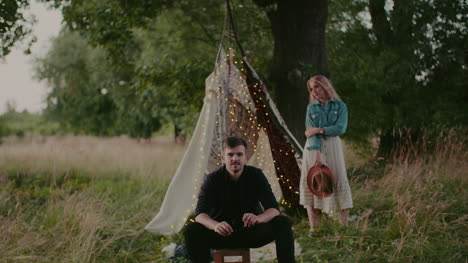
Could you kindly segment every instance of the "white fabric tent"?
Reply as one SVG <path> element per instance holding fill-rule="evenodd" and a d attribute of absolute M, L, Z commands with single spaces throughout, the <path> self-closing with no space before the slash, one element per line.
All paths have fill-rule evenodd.
<path fill-rule="evenodd" d="M 248 76 L 255 73 L 246 62 L 236 58 L 233 49 L 229 48 L 228 55 L 221 47 L 214 70 L 206 80 L 206 86 L 204 102 L 195 130 L 186 152 L 170 184 L 161 207 L 157 214 L 145 228 L 147 231 L 163 234 L 172 234 L 178 232 L 184 225 L 196 206 L 199 188 L 205 175 L 221 167 L 222 141 L 226 136 L 241 136 L 248 142 L 248 164 L 261 168 L 267 177 L 277 198 L 280 198 L 285 190 L 294 191 L 294 195 L 298 195 L 298 185 L 299 179 L 288 179 L 280 173 L 285 173 L 277 162 L 279 151 L 295 165 L 300 168 L 300 148 L 297 142 L 291 135 L 273 103 L 264 88 L 260 87 L 264 94 L 260 97 L 253 98 L 252 94 L 256 92 L 249 91 Z M 271 145 L 273 139 L 269 137 L 267 126 L 270 122 L 270 117 L 274 117 L 275 123 L 284 134 L 281 139 L 286 141 L 276 152 Z M 267 108 L 269 112 L 261 111 L 266 115 L 270 114 L 276 116 L 260 116 L 259 107 Z M 236 66 L 247 65 L 239 70 Z"/>

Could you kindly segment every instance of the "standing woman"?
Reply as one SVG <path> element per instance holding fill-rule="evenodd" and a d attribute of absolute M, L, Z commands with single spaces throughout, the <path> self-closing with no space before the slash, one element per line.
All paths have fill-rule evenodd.
<path fill-rule="evenodd" d="M 325 76 L 318 75 L 311 78 L 307 83 L 307 87 L 310 94 L 310 103 L 307 108 L 306 123 L 306 129 L 305 133 L 307 140 L 304 150 L 300 186 L 300 204 L 304 206 L 307 210 L 311 232 L 319 223 L 319 217 L 322 211 L 333 216 L 338 214 L 341 225 L 348 226 L 348 221 L 349 209 L 353 207 L 351 192 L 347 178 L 342 144 L 339 136 L 345 133 L 347 127 L 348 113 L 347 107 L 338 95 L 329 80 Z M 333 193 L 328 197 L 322 197 L 314 196 L 307 186 L 307 175 L 309 170 L 312 166 L 326 164 L 332 171 L 335 181 L 335 185 Z"/>

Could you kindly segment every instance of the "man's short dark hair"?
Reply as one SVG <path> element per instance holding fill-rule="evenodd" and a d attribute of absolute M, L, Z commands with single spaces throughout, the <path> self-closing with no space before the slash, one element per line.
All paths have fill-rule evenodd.
<path fill-rule="evenodd" d="M 247 151 L 247 144 L 245 140 L 239 137 L 228 137 L 223 140 L 223 148 L 230 147 L 228 148 L 233 148 L 239 146 L 239 145 L 243 145 Z"/>

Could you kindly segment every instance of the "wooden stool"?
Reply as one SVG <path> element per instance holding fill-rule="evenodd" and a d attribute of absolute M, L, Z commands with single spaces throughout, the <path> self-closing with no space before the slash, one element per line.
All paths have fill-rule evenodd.
<path fill-rule="evenodd" d="M 237 249 L 216 249 L 213 254 L 214 256 L 214 263 L 250 263 L 250 249 L 248 248 L 241 248 Z"/>

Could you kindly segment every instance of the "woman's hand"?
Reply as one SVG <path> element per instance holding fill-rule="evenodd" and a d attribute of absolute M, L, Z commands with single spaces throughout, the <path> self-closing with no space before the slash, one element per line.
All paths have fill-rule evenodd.
<path fill-rule="evenodd" d="M 307 129 L 306 127 L 305 135 L 307 138 L 315 135 L 320 133 L 321 128 L 309 127 Z"/>
<path fill-rule="evenodd" d="M 316 159 L 314 166 L 322 166 L 322 162 L 321 157 L 320 150 L 314 150 L 313 153 L 314 155 L 315 153 Z"/>
<path fill-rule="evenodd" d="M 318 100 L 319 99 L 316 93 L 312 90 L 311 93 L 314 100 Z"/>

